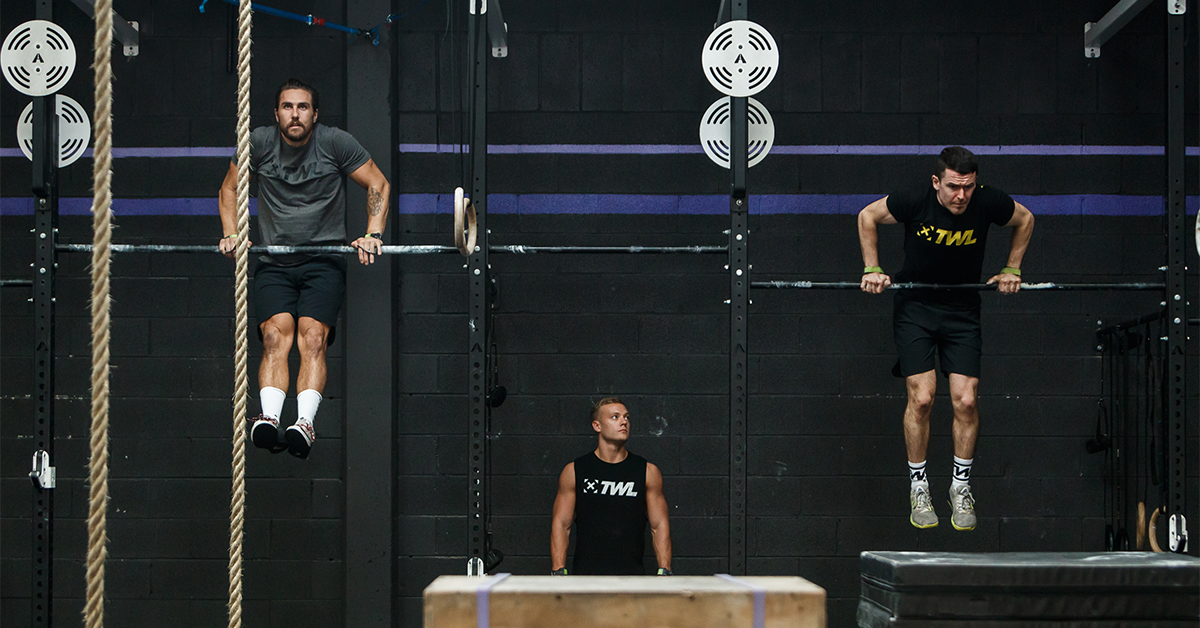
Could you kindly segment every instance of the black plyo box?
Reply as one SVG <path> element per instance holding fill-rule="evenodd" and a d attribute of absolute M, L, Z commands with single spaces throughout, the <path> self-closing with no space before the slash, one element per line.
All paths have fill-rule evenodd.
<path fill-rule="evenodd" d="M 954 628 L 961 626 L 1023 627 L 1200 626 L 1200 559 L 1182 555 L 1126 552 L 1092 553 L 982 553 L 862 552 L 861 559 L 861 596 L 857 621 L 861 628 L 907 627 Z"/>

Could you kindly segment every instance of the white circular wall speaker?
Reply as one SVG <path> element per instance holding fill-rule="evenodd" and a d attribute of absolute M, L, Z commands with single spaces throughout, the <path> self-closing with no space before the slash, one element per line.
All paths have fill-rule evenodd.
<path fill-rule="evenodd" d="M 26 95 L 35 97 L 53 94 L 60 90 L 72 76 L 76 62 L 76 52 L 72 40 L 62 28 L 51 22 L 43 20 L 32 20 L 22 24 L 9 33 L 0 49 L 0 65 L 7 80 L 14 88 Z"/>
<path fill-rule="evenodd" d="M 716 164 L 730 169 L 731 155 L 731 98 L 725 96 L 713 103 L 704 115 L 699 129 L 701 143 L 704 151 Z M 773 144 L 775 132 L 773 120 L 768 110 L 757 100 L 749 98 L 747 102 L 748 132 L 748 167 L 753 167 L 763 160 L 769 152 Z"/>
<path fill-rule="evenodd" d="M 88 114 L 78 102 L 68 96 L 56 95 L 59 144 L 58 167 L 65 167 L 73 163 L 83 155 L 89 144 L 91 136 L 91 127 Z M 17 131 L 18 144 L 26 157 L 31 160 L 33 155 L 33 103 L 30 103 L 22 112 L 18 120 Z"/>
<path fill-rule="evenodd" d="M 720 25 L 711 33 L 705 44 L 702 56 L 702 63 L 706 77 L 717 90 L 729 96 L 746 97 L 759 93 L 768 86 L 777 73 L 779 58 L 778 48 L 774 39 L 766 29 L 752 21 L 738 20 Z"/>

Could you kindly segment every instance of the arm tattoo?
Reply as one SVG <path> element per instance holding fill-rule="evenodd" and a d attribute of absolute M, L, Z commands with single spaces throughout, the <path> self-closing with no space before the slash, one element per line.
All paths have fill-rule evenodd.
<path fill-rule="evenodd" d="M 368 191 L 368 198 L 367 203 L 368 207 L 368 211 L 371 216 L 375 216 L 381 213 L 383 209 L 383 198 L 381 193 L 373 188 Z"/>

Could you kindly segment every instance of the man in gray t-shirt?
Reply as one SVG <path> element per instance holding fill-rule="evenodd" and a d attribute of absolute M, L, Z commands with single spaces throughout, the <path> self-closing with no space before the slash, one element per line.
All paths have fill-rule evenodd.
<path fill-rule="evenodd" d="M 291 78 L 277 90 L 275 113 L 278 126 L 256 128 L 251 135 L 250 171 L 258 182 L 258 217 L 263 245 L 341 245 L 347 240 L 345 176 L 367 190 L 368 232 L 352 242 L 362 264 L 371 264 L 381 249 L 391 186 L 365 150 L 348 132 L 318 124 L 319 95 L 315 89 Z M 252 420 L 251 437 L 255 445 L 276 452 L 286 449 L 293 455 L 306 459 L 316 436 L 314 422 L 326 379 L 325 350 L 331 340 L 345 290 L 345 260 L 339 255 L 262 255 L 255 271 L 254 293 L 255 311 L 264 348 L 258 376 L 262 414 Z M 222 185 L 218 200 L 224 235 L 218 249 L 233 258 L 237 242 L 236 211 L 237 160 L 233 161 Z M 289 383 L 288 357 L 294 342 L 298 347 L 301 360 L 296 384 L 298 420 L 279 437 L 279 419 Z"/>

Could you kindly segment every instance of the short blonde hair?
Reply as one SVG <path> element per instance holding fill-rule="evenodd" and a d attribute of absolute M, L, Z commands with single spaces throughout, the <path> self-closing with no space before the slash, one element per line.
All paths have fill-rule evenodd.
<path fill-rule="evenodd" d="M 593 405 L 591 412 L 591 418 L 592 422 L 600 420 L 599 414 L 602 407 L 611 404 L 618 404 L 625 405 L 621 399 L 615 396 L 607 397 L 601 399 Z"/>

